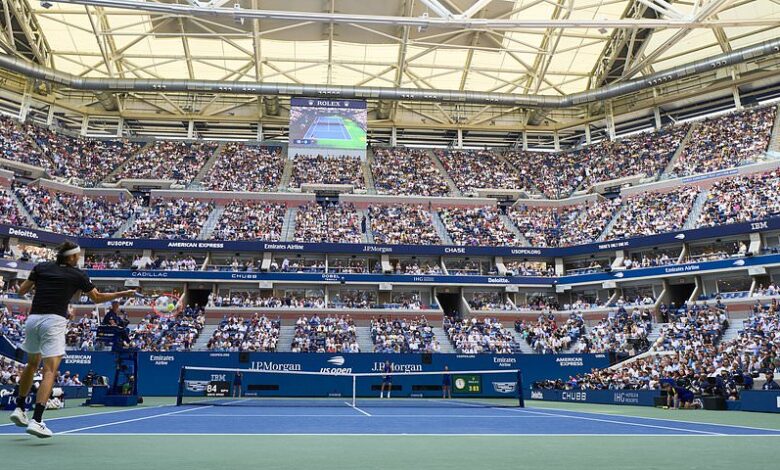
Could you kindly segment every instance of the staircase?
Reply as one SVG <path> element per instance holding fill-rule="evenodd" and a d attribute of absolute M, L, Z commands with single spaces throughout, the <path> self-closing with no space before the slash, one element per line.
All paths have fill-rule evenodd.
<path fill-rule="evenodd" d="M 433 210 L 431 213 L 432 218 L 433 226 L 437 233 L 440 237 L 445 245 L 453 245 L 454 243 L 449 235 L 443 222 L 438 212 Z"/>
<path fill-rule="evenodd" d="M 298 209 L 297 207 L 288 207 L 283 224 L 281 232 L 281 241 L 292 241 L 294 236 L 295 230 L 295 220 Z"/>
<path fill-rule="evenodd" d="M 515 339 L 516 345 L 517 343 L 522 354 L 536 354 L 529 344 L 522 337 L 518 332 L 511 329 L 506 330 L 510 331 Z"/>
<path fill-rule="evenodd" d="M 112 238 L 121 238 L 121 235 L 131 228 L 135 222 L 136 218 L 135 214 L 132 214 L 117 230 L 117 231 L 112 234 Z"/>
<path fill-rule="evenodd" d="M 373 352 L 374 346 L 371 336 L 370 331 L 370 327 L 366 326 L 356 326 L 356 334 L 359 347 L 361 353 Z"/>
<path fill-rule="evenodd" d="M 113 181 L 115 175 L 119 174 L 130 162 L 138 158 L 139 155 L 141 155 L 147 151 L 154 145 L 155 141 L 150 141 L 145 145 L 135 154 L 128 158 L 108 174 L 101 182 L 109 182 Z"/>
<path fill-rule="evenodd" d="M 368 147 L 366 161 L 362 162 L 361 166 L 364 177 L 366 188 L 368 194 L 376 194 L 376 189 L 374 180 L 371 168 L 372 168 L 374 164 L 372 149 Z"/>
<path fill-rule="evenodd" d="M 192 351 L 203 351 L 207 349 L 206 347 L 209 341 L 212 337 L 214 333 L 218 328 L 218 325 L 208 325 L 207 323 L 201 331 L 195 343 L 192 347 Z"/>
<path fill-rule="evenodd" d="M 503 213 L 500 213 L 499 216 L 503 223 L 509 231 L 514 234 L 521 244 L 521 246 L 530 246 L 530 242 L 526 239 L 522 233 L 518 228 L 513 222 L 509 216 Z"/>
<path fill-rule="evenodd" d="M 288 157 L 285 161 L 285 164 L 279 185 L 279 191 L 284 191 L 288 190 L 292 174 L 293 168 L 293 159 Z"/>
<path fill-rule="evenodd" d="M 606 226 L 602 232 L 596 240 L 596 242 L 600 242 L 604 241 L 616 223 L 622 213 L 626 209 L 622 204 L 619 209 L 615 212 L 612 218 Z"/>
<path fill-rule="evenodd" d="M 669 178 L 673 171 L 674 167 L 679 159 L 680 156 L 690 140 L 695 130 L 699 125 L 698 121 L 691 124 L 688 132 L 681 142 L 677 149 L 670 160 L 663 172 L 661 176 L 662 178 L 665 177 Z"/>
<path fill-rule="evenodd" d="M 696 228 L 700 216 L 703 210 L 704 206 L 708 199 L 709 191 L 704 188 L 699 194 L 694 202 L 693 206 L 683 227 L 684 231 L 685 230 Z"/>
<path fill-rule="evenodd" d="M 454 181 L 447 172 L 444 166 L 438 157 L 434 154 L 433 150 L 428 149 L 427 153 L 434 165 L 438 170 L 443 177 L 449 188 L 452 196 L 462 196 L 462 192 L 458 188 Z"/>
<path fill-rule="evenodd" d="M 668 323 L 654 323 L 652 329 L 647 338 L 649 343 L 651 347 L 653 346 L 660 336 L 660 331 L 661 333 L 662 328 L 668 325 Z"/>
<path fill-rule="evenodd" d="M 210 213 L 199 234 L 197 239 L 204 240 L 209 239 L 215 227 L 221 216 L 224 212 L 225 208 L 224 206 L 216 206 L 216 208 Z"/>
<path fill-rule="evenodd" d="M 277 344 L 277 352 L 291 352 L 292 339 L 293 339 L 295 331 L 295 325 L 290 325 L 288 326 L 281 326 L 279 334 L 279 340 Z"/>
<path fill-rule="evenodd" d="M 24 225 L 33 228 L 38 229 L 40 228 L 35 222 L 33 218 L 25 206 L 22 202 L 17 196 L 13 188 L 8 188 L 6 191 L 16 206 L 19 212 L 28 222 Z"/>
<path fill-rule="evenodd" d="M 450 354 L 457 353 L 445 330 L 440 327 L 433 327 L 432 329 L 435 338 L 439 343 L 441 349 L 440 353 L 446 353 Z"/>
<path fill-rule="evenodd" d="M 217 148 L 200 170 L 196 176 L 191 183 L 191 185 L 200 185 L 202 180 L 209 172 L 213 167 L 221 155 L 225 145 L 224 143 L 220 143 Z"/>
<path fill-rule="evenodd" d="M 727 342 L 735 339 L 739 337 L 739 333 L 743 328 L 743 319 L 736 320 L 730 320 L 728 328 L 724 332 L 719 342 Z"/>
<path fill-rule="evenodd" d="M 777 105 L 775 120 L 774 124 L 768 147 L 768 151 L 772 152 L 776 152 L 780 153 L 780 105 Z"/>

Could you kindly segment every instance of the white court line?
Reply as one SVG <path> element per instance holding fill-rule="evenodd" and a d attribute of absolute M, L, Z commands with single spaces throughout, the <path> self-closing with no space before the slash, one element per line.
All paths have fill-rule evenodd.
<path fill-rule="evenodd" d="M 129 408 L 117 410 L 105 411 L 98 411 L 94 413 L 90 413 L 75 415 L 56 417 L 52 418 L 48 418 L 44 421 L 48 422 L 51 421 L 68 419 L 88 417 L 111 414 L 134 411 L 149 410 L 157 408 L 172 407 L 176 405 L 154 405 L 156 406 Z M 13 423 L 9 423 L 5 424 L 0 424 L 0 427 L 13 426 L 17 426 Z M 72 408 L 65 408 L 68 409 L 74 409 Z"/>
<path fill-rule="evenodd" d="M 538 433 L 520 434 L 498 433 L 473 434 L 455 433 L 450 434 L 442 433 L 398 433 L 394 434 L 386 433 L 286 433 L 174 433 L 86 433 L 70 434 L 60 433 L 55 435 L 72 437 L 95 436 L 109 437 L 118 436 L 152 436 L 156 437 L 183 436 L 189 437 L 198 436 L 210 437 L 231 436 L 261 436 L 272 437 L 277 436 L 294 437 L 298 436 L 303 437 L 311 436 L 322 437 L 395 437 L 399 438 L 416 437 L 504 437 L 518 438 L 527 437 L 590 437 L 594 438 L 613 437 L 635 437 L 644 438 L 649 437 L 678 438 L 712 438 L 723 437 L 728 438 L 753 437 L 762 437 L 779 438 L 780 436 L 763 434 L 725 435 L 708 435 L 690 434 L 686 435 L 664 434 L 617 434 L 613 433 L 595 434 L 575 434 L 571 433 L 559 434 L 544 434 Z"/>
<path fill-rule="evenodd" d="M 727 434 L 689 429 L 669 426 L 665 426 L 628 422 L 608 419 L 566 415 L 550 413 L 532 411 L 525 409 L 504 408 L 505 410 L 512 411 L 538 414 L 548 416 L 555 416 L 590 421 L 601 422 L 613 424 L 620 424 L 624 425 L 678 431 L 694 433 L 708 435 L 723 436 Z"/>
<path fill-rule="evenodd" d="M 345 404 L 351 408 L 352 408 L 366 416 L 371 417 L 372 415 L 356 406 L 355 406 L 348 402 L 344 402 Z"/>
<path fill-rule="evenodd" d="M 190 408 L 181 410 L 165 413 L 153 415 L 137 418 L 125 420 L 106 423 L 69 430 L 58 433 L 60 435 L 64 435 L 72 433 L 81 432 L 79 431 L 94 429 L 121 424 L 140 421 L 150 419 L 172 415 L 188 412 L 193 410 L 196 408 Z M 208 408 L 212 406 L 210 406 L 204 408 Z"/>
<path fill-rule="evenodd" d="M 616 412 L 612 412 L 609 414 L 616 417 L 633 418 L 637 418 L 660 421 L 671 421 L 688 424 L 692 424 L 712 426 L 728 427 L 752 430 L 771 431 L 780 433 L 780 429 L 765 428 L 759 427 L 729 424 L 701 422 L 675 419 L 674 417 L 666 418 L 662 418 L 626 415 Z M 533 406 L 534 409 L 540 409 L 558 411 L 567 411 L 575 413 L 600 414 L 600 412 L 592 411 L 579 411 L 575 410 Z"/>
<path fill-rule="evenodd" d="M 407 414 L 403 415 L 391 414 L 384 415 L 378 414 L 369 414 L 367 415 L 376 418 L 442 418 L 446 419 L 453 418 L 471 418 L 524 419 L 547 419 L 558 418 L 557 416 L 535 416 L 513 415 L 437 415 Z M 211 417 L 296 417 L 301 417 L 310 418 L 314 417 L 343 418 L 362 418 L 362 416 L 348 414 L 239 414 L 214 414 L 210 413 L 206 414 L 200 413 L 201 414 L 180 415 L 174 416 L 178 418 L 198 418 L 206 416 Z M 358 407 L 354 409 L 361 411 Z M 349 408 L 354 408 L 350 404 Z M 560 418 L 565 418 L 562 414 Z"/>

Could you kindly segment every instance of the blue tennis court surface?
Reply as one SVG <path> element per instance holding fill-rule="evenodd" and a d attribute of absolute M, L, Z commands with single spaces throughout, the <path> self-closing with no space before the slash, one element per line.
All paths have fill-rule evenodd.
<path fill-rule="evenodd" d="M 468 403 L 432 401 L 418 406 L 394 405 L 390 402 L 363 403 L 354 408 L 347 403 L 331 402 L 324 406 L 215 406 L 210 405 L 164 406 L 118 410 L 68 417 L 48 416 L 47 424 L 58 434 L 73 435 L 307 435 L 498 435 L 535 436 L 539 435 L 562 436 L 667 436 L 672 435 L 695 436 L 780 436 L 780 429 L 718 424 L 707 424 L 685 421 L 555 409 L 474 406 Z M 2 424 L 0 434 L 18 434 L 24 431 L 9 424 Z"/>
<path fill-rule="evenodd" d="M 349 133 L 343 123 L 342 119 L 338 117 L 324 116 L 319 116 L 307 131 L 304 137 L 306 139 L 335 139 L 348 140 L 351 138 Z"/>

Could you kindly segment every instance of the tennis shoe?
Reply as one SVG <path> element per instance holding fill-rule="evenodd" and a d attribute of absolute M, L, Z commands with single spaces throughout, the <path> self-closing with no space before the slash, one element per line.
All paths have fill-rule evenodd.
<path fill-rule="evenodd" d="M 53 432 L 42 422 L 38 422 L 34 420 L 30 420 L 29 424 L 26 431 L 27 433 L 40 438 L 49 438 L 53 436 Z"/>
<path fill-rule="evenodd" d="M 29 420 L 27 416 L 25 411 L 18 407 L 14 409 L 14 410 L 10 416 L 10 421 L 14 423 L 17 427 L 27 427 L 29 423 Z"/>

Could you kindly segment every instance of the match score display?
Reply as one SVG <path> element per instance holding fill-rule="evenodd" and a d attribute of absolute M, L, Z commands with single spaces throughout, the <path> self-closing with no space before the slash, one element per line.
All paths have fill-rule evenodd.
<path fill-rule="evenodd" d="M 477 394 L 481 393 L 481 377 L 477 375 L 453 375 L 453 393 Z"/>
<path fill-rule="evenodd" d="M 205 391 L 207 397 L 225 397 L 229 396 L 230 392 L 230 384 L 226 381 L 210 381 L 206 387 Z"/>

